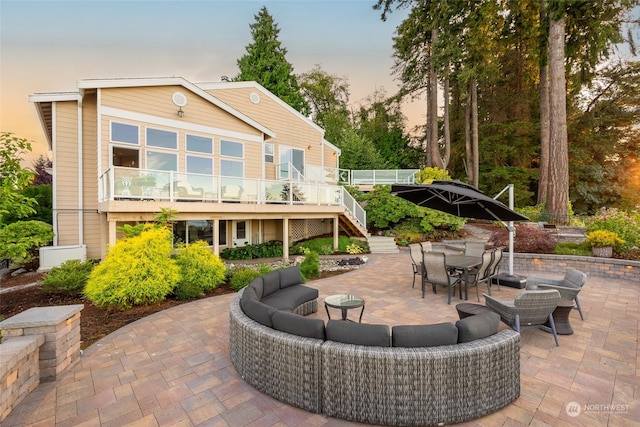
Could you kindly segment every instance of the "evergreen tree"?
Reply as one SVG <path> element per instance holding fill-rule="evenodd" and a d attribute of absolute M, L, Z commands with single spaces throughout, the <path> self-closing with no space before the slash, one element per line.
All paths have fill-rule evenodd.
<path fill-rule="evenodd" d="M 233 81 L 256 81 L 299 112 L 306 116 L 310 113 L 310 108 L 302 93 L 294 72 L 293 67 L 286 59 L 287 50 L 283 47 L 278 39 L 280 30 L 264 5 L 258 15 L 254 15 L 256 22 L 250 25 L 253 42 L 246 46 L 246 53 L 237 62 L 240 72 Z"/>

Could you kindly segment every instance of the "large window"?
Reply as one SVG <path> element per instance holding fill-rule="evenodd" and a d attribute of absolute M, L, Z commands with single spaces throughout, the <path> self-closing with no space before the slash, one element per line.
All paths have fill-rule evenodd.
<path fill-rule="evenodd" d="M 150 128 L 146 128 L 146 145 L 156 147 L 170 149 L 177 149 L 177 133 L 175 132 L 168 131 Z"/>
<path fill-rule="evenodd" d="M 242 178 L 244 175 L 244 166 L 243 162 L 223 159 L 221 159 L 220 164 L 220 175 L 228 177 L 238 177 Z"/>
<path fill-rule="evenodd" d="M 139 144 L 139 130 L 138 126 L 114 122 L 111 122 L 111 141 L 116 142 L 132 144 Z"/>
<path fill-rule="evenodd" d="M 242 143 L 227 141 L 220 141 L 220 155 L 225 156 L 239 158 L 244 158 L 243 151 L 243 145 Z"/>
<path fill-rule="evenodd" d="M 177 154 L 173 153 L 169 153 L 153 151 L 147 151 L 146 169 L 158 170 L 171 171 L 178 171 L 177 158 Z"/>
<path fill-rule="evenodd" d="M 209 175 L 213 175 L 213 159 L 211 158 L 195 156 L 187 155 L 186 158 L 186 172 L 191 173 L 204 174 Z"/>
<path fill-rule="evenodd" d="M 193 243 L 200 240 L 207 242 L 208 246 L 213 246 L 213 221 L 209 220 L 191 220 L 189 221 L 179 221 L 175 222 L 173 227 L 174 235 L 174 243 L 187 243 L 185 244 Z"/>
<path fill-rule="evenodd" d="M 190 152 L 194 152 L 208 154 L 213 154 L 213 142 L 212 138 L 205 137 L 192 135 L 186 135 L 186 150 Z"/>

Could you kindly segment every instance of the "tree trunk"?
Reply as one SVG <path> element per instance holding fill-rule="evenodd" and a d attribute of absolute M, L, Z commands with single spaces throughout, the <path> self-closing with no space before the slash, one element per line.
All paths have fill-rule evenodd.
<path fill-rule="evenodd" d="M 472 153 L 470 129 L 471 129 L 471 81 L 469 81 L 467 88 L 466 100 L 465 109 L 465 142 L 466 164 L 465 168 L 468 180 L 473 182 L 474 178 L 473 158 Z"/>
<path fill-rule="evenodd" d="M 431 152 L 432 153 L 431 145 L 432 145 L 431 137 L 432 105 L 432 98 L 431 73 L 427 76 L 427 80 L 426 102 L 427 106 L 426 119 L 425 135 L 426 145 L 425 150 L 427 167 L 433 167 Z"/>
<path fill-rule="evenodd" d="M 549 94 L 550 108 L 550 127 L 549 178 L 548 187 L 547 210 L 557 224 L 568 224 L 568 179 L 568 151 L 567 132 L 566 99 L 565 58 L 564 51 L 565 21 L 563 17 L 557 20 L 551 19 L 550 23 L 549 44 L 549 70 L 550 90 Z"/>
<path fill-rule="evenodd" d="M 537 204 L 541 205 L 547 202 L 549 174 L 549 107 L 549 78 L 548 55 L 548 40 L 545 40 L 541 54 L 539 77 L 540 78 L 539 89 L 540 115 L 540 138 L 541 143 L 539 163 L 539 176 L 538 187 Z M 546 0 L 540 0 L 540 25 L 545 27 L 547 22 L 546 11 Z"/>
<path fill-rule="evenodd" d="M 445 152 L 443 158 L 443 169 L 446 169 L 450 159 L 451 149 L 450 126 L 450 116 L 449 118 L 450 110 L 450 94 L 449 79 L 447 75 L 444 84 L 444 136 Z"/>
<path fill-rule="evenodd" d="M 547 201 L 549 174 L 550 129 L 549 124 L 550 117 L 549 112 L 550 107 L 549 102 L 549 82 L 548 77 L 549 67 L 546 65 L 540 68 L 540 83 L 539 88 L 540 110 L 540 132 L 541 144 L 539 164 L 539 175 L 537 203 L 542 204 Z"/>
<path fill-rule="evenodd" d="M 479 146 L 478 123 L 478 115 L 477 92 L 477 80 L 472 78 L 471 95 L 471 113 L 472 119 L 471 123 L 472 127 L 472 146 L 473 168 L 473 184 L 477 189 L 479 181 Z"/>
<path fill-rule="evenodd" d="M 430 70 L 431 99 L 430 108 L 431 117 L 430 122 L 430 135 L 431 157 L 431 162 L 433 167 L 443 168 L 443 163 L 440 154 L 438 139 L 438 98 L 437 94 L 438 90 L 437 83 L 437 75 L 434 60 L 434 47 L 438 39 L 438 30 L 434 28 L 431 32 L 431 47 Z"/>

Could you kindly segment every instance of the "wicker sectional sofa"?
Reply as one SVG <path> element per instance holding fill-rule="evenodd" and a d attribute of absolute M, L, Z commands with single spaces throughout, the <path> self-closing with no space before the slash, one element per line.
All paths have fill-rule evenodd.
<path fill-rule="evenodd" d="M 306 301 L 291 308 L 291 303 L 300 303 L 289 298 L 289 305 L 281 309 L 267 310 L 272 317 L 257 315 L 247 302 L 254 299 L 262 300 L 259 281 L 237 293 L 230 306 L 230 351 L 232 363 L 241 376 L 258 390 L 288 404 L 328 416 L 364 423 L 388 425 L 435 425 L 468 421 L 498 410 L 516 399 L 520 393 L 520 367 L 519 363 L 520 335 L 514 331 L 506 329 L 496 333 L 499 322 L 494 313 L 472 316 L 452 324 L 394 326 L 362 324 L 330 319 L 325 326 L 322 319 L 304 317 L 297 313 L 308 314 L 317 308 L 317 293 L 315 303 Z M 300 273 L 293 266 L 291 271 L 279 270 L 289 281 Z M 248 316 L 244 306 L 258 321 Z M 309 291 L 288 291 L 305 293 Z"/>

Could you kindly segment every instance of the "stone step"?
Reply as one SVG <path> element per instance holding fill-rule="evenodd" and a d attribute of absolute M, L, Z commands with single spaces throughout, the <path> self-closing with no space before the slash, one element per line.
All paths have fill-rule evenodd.
<path fill-rule="evenodd" d="M 399 253 L 399 250 L 397 246 L 393 237 L 379 236 L 372 236 L 367 239 L 371 253 Z"/>

